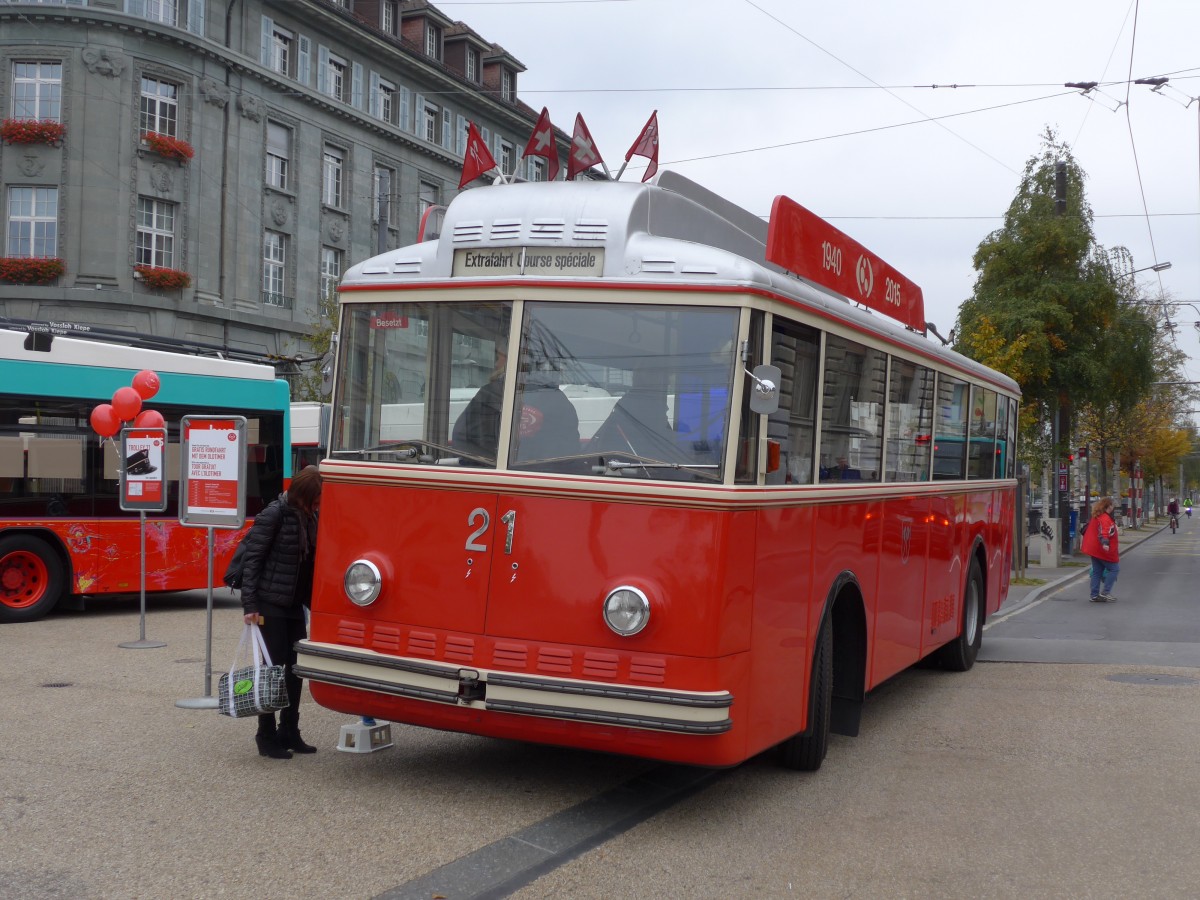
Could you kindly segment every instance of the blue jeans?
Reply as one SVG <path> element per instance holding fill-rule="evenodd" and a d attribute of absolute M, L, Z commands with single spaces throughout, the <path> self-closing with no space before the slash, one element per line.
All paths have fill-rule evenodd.
<path fill-rule="evenodd" d="M 1110 594 L 1119 574 L 1119 563 L 1106 561 L 1093 556 L 1091 563 L 1090 582 L 1090 596 L 1094 597 L 1101 593 Z M 1101 592 L 1101 582 L 1103 578 L 1103 589 Z"/>

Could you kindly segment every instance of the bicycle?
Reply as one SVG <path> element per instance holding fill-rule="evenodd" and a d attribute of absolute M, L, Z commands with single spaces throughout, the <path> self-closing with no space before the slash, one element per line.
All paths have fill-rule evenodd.
<path fill-rule="evenodd" d="M 1178 515 L 1173 513 L 1170 517 L 1170 525 L 1172 533 L 1176 533 L 1179 524 Z"/>

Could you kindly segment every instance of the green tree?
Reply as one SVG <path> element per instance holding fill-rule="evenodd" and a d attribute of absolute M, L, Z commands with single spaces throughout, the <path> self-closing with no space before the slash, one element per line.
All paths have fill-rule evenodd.
<path fill-rule="evenodd" d="M 310 331 L 302 340 L 311 352 L 303 359 L 297 362 L 298 371 L 291 377 L 293 400 L 323 401 L 327 399 L 322 389 L 324 377 L 323 367 L 332 364 L 339 310 L 337 290 L 330 290 L 326 295 L 320 298 L 316 314 L 310 314 Z"/>
<path fill-rule="evenodd" d="M 1095 241 L 1092 212 L 1084 190 L 1085 175 L 1066 145 L 1049 129 L 1045 130 L 1040 151 L 1027 161 L 1018 189 L 999 228 L 981 242 L 972 261 L 977 274 L 973 295 L 962 304 L 956 323 L 956 349 L 1003 371 L 1018 381 L 1023 390 L 1022 427 L 1026 459 L 1046 460 L 1054 449 L 1062 455 L 1070 441 L 1069 426 L 1073 404 L 1118 399 L 1126 409 L 1144 395 L 1153 378 L 1152 325 L 1135 305 L 1121 302 L 1128 294 L 1106 251 Z M 1051 422 L 1061 409 L 1068 428 L 1055 448 L 1050 447 Z M 1056 209 L 1056 170 L 1061 163 L 1066 173 L 1065 209 Z"/>

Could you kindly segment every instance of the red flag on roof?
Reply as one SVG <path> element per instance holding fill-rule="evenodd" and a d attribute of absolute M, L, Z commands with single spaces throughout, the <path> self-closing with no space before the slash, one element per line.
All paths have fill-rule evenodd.
<path fill-rule="evenodd" d="M 627 163 L 633 155 L 643 156 L 651 161 L 642 179 L 643 183 L 657 174 L 658 166 L 659 136 L 657 118 L 657 111 L 655 110 L 649 119 L 631 148 L 624 157 Z"/>
<path fill-rule="evenodd" d="M 553 130 L 548 113 L 548 109 L 544 107 L 536 123 L 532 134 L 523 153 L 523 157 L 534 156 L 540 156 L 546 158 L 548 162 L 548 179 L 553 182 L 557 177 L 559 170 L 559 159 Z"/>
<path fill-rule="evenodd" d="M 568 160 L 567 179 L 572 180 L 581 172 L 603 162 L 602 158 L 588 129 L 581 115 L 577 114 Z"/>
<path fill-rule="evenodd" d="M 462 174 L 459 186 L 460 190 L 481 175 L 497 167 L 495 160 L 482 139 L 474 123 L 470 123 L 469 127 Z"/>

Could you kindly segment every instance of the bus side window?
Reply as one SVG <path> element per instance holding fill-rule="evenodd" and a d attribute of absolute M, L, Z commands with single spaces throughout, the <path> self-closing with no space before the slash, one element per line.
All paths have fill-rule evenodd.
<path fill-rule="evenodd" d="M 776 316 L 774 320 L 770 362 L 781 370 L 780 400 L 779 409 L 768 417 L 767 438 L 780 446 L 779 469 L 765 474 L 767 484 L 807 484 L 813 481 L 813 457 L 815 445 L 815 415 L 820 336 L 817 330 Z"/>

